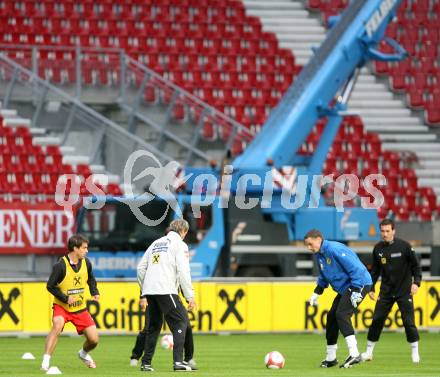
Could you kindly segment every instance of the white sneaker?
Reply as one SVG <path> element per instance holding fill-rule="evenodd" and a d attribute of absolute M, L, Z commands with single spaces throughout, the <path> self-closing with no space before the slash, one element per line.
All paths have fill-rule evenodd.
<path fill-rule="evenodd" d="M 373 355 L 372 353 L 364 352 L 361 355 L 362 362 L 363 361 L 372 361 L 373 359 Z"/>
<path fill-rule="evenodd" d="M 420 363 L 420 357 L 417 353 L 416 355 L 412 355 L 412 362 L 415 363 Z"/>
<path fill-rule="evenodd" d="M 196 366 L 197 368 L 196 363 L 194 359 L 189 359 L 191 360 L 187 361 L 188 365 L 192 368 L 196 368 Z"/>
<path fill-rule="evenodd" d="M 88 368 L 94 369 L 96 368 L 96 364 L 92 358 L 88 353 L 84 355 L 83 356 L 80 350 L 78 353 L 78 356 L 84 363 Z"/>
<path fill-rule="evenodd" d="M 49 369 L 49 364 L 45 364 L 43 363 L 40 368 L 41 371 L 47 372 Z"/>
<path fill-rule="evenodd" d="M 183 372 L 191 372 L 192 370 L 192 368 L 188 365 L 186 365 L 182 362 L 175 362 L 173 365 L 173 367 L 174 371 Z"/>
<path fill-rule="evenodd" d="M 137 367 L 138 361 L 137 359 L 130 359 L 130 366 L 133 367 Z"/>
<path fill-rule="evenodd" d="M 198 370 L 196 363 L 194 359 L 189 359 L 191 360 L 181 362 L 183 363 L 183 364 L 188 366 L 194 371 Z"/>
<path fill-rule="evenodd" d="M 47 372 L 49 370 L 50 366 L 50 362 L 51 356 L 46 354 L 44 354 L 42 360 L 40 370 Z"/>

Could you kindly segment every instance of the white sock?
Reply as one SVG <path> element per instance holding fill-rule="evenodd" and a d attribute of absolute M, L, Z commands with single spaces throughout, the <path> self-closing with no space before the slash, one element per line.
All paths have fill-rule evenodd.
<path fill-rule="evenodd" d="M 417 363 L 420 358 L 419 357 L 418 345 L 418 341 L 416 342 L 410 343 L 411 349 L 411 353 L 413 360 L 417 360 Z"/>
<path fill-rule="evenodd" d="M 79 352 L 80 357 L 89 361 L 92 361 L 93 360 L 91 356 L 85 351 L 83 350 L 85 349 L 81 349 Z"/>
<path fill-rule="evenodd" d="M 328 361 L 332 361 L 336 359 L 337 344 L 333 344 L 335 345 L 327 345 L 327 351 L 326 360 Z"/>
<path fill-rule="evenodd" d="M 359 356 L 359 352 L 357 346 L 357 342 L 354 334 L 349 336 L 345 337 L 346 342 L 348 347 L 350 356 L 354 357 L 358 357 Z"/>
<path fill-rule="evenodd" d="M 368 341 L 367 340 L 367 345 L 366 352 L 367 354 L 372 355 L 373 353 L 376 342 Z"/>
<path fill-rule="evenodd" d="M 48 367 L 50 363 L 50 361 L 51 355 L 47 354 L 44 354 L 43 357 L 42 366 L 46 366 Z"/>

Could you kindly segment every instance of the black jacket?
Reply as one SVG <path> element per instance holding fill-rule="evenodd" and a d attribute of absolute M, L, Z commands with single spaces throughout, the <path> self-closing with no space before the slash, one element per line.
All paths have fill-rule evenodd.
<path fill-rule="evenodd" d="M 380 296 L 392 296 L 401 297 L 410 293 L 412 282 L 419 286 L 422 278 L 421 273 L 421 269 L 416 254 L 409 243 L 399 238 L 394 238 L 393 243 L 387 243 L 383 241 L 376 244 L 373 250 L 373 261 L 371 273 L 373 284 L 373 289 L 380 275 L 382 278 Z"/>

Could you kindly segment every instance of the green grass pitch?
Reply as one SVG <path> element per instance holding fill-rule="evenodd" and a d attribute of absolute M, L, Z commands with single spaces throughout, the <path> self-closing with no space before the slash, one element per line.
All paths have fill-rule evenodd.
<path fill-rule="evenodd" d="M 194 373 L 205 377 L 224 376 L 262 376 L 317 377 L 321 376 L 332 377 L 337 376 L 390 377 L 421 376 L 440 377 L 440 333 L 421 333 L 420 352 L 422 361 L 418 366 L 411 363 L 409 346 L 406 342 L 405 335 L 401 333 L 385 333 L 376 347 L 374 360 L 346 370 L 337 368 L 322 369 L 317 368 L 325 353 L 325 336 L 321 334 L 310 334 L 220 335 L 195 335 L 196 360 L 200 370 Z M 148 374 L 129 366 L 129 357 L 135 336 L 102 336 L 98 347 L 92 354 L 99 368 L 93 370 L 87 369 L 77 357 L 77 352 L 81 347 L 83 338 L 78 337 L 60 337 L 51 365 L 57 366 L 65 376 L 132 376 Z M 39 368 L 44 345 L 44 337 L 31 338 L 0 338 L 1 359 L 0 376 L 40 376 L 45 374 Z M 153 363 L 155 370 L 152 375 L 158 377 L 172 375 L 172 351 L 163 350 L 158 345 Z M 265 368 L 263 360 L 266 353 L 275 350 L 280 351 L 286 358 L 285 368 L 281 370 L 269 370 Z M 341 361 L 346 357 L 347 351 L 344 340 L 340 338 L 337 358 Z M 358 335 L 360 350 L 365 350 L 366 334 L 362 333 Z M 20 360 L 23 352 L 32 352 L 37 360 Z"/>

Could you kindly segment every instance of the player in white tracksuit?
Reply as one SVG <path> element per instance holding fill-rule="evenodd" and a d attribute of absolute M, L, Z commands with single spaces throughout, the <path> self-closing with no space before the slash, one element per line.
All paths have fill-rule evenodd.
<path fill-rule="evenodd" d="M 170 222 L 170 232 L 152 243 L 145 253 L 138 265 L 137 270 L 138 281 L 141 287 L 142 295 L 146 296 L 148 304 L 147 309 L 148 324 L 144 354 L 142 360 L 141 371 L 152 371 L 151 362 L 161 328 L 162 314 L 173 334 L 174 344 L 173 354 L 174 370 L 181 371 L 191 371 L 191 367 L 183 361 L 183 347 L 185 339 L 186 328 L 190 325 L 187 313 L 178 295 L 179 285 L 188 304 L 188 310 L 192 310 L 196 307 L 190 272 L 188 247 L 183 240 L 188 232 L 189 226 L 185 220 L 180 219 Z"/>

